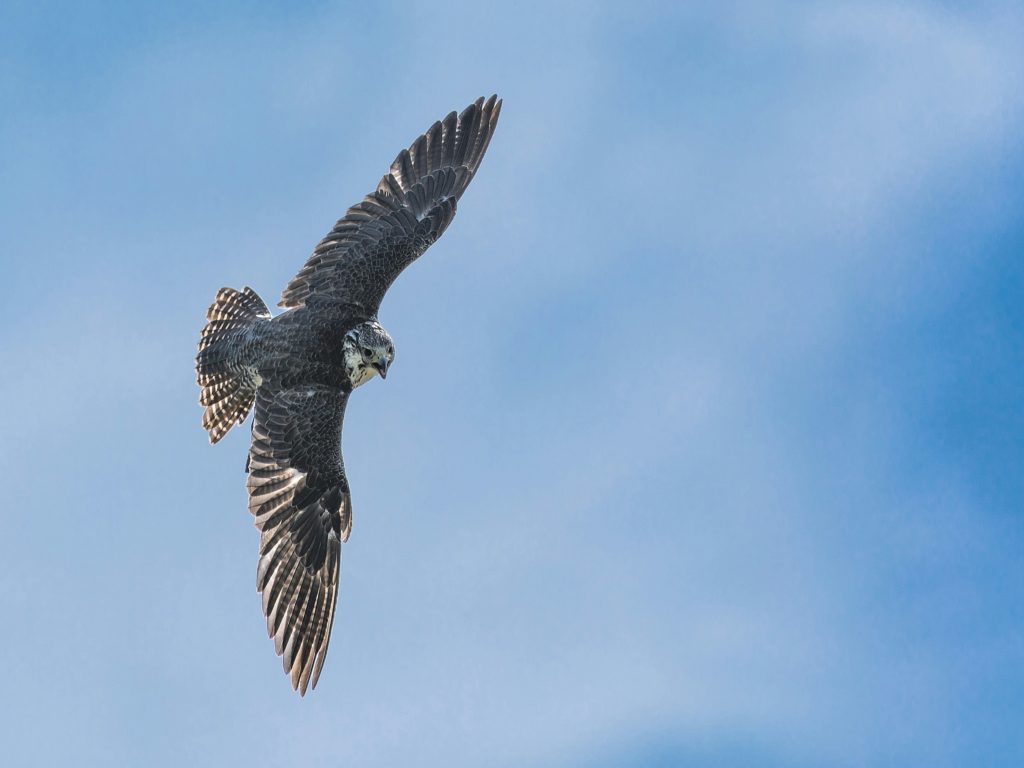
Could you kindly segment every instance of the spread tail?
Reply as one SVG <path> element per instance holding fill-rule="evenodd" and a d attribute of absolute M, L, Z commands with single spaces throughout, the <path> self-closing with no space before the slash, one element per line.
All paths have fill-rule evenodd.
<path fill-rule="evenodd" d="M 268 307 L 251 288 L 246 287 L 241 291 L 222 287 L 207 313 L 207 323 L 202 331 L 196 363 L 197 381 L 201 389 L 199 404 L 205 406 L 203 426 L 208 432 L 211 443 L 216 443 L 237 423 L 244 421 L 254 402 L 256 391 L 262 380 L 259 374 L 255 355 L 254 342 L 258 339 L 256 329 L 271 317 Z"/>

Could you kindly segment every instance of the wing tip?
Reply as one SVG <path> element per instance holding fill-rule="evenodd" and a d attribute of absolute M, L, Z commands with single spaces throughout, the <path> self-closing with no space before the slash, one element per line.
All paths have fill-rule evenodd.
<path fill-rule="evenodd" d="M 504 100 L 495 92 L 488 96 L 480 96 L 460 112 L 450 111 L 441 121 L 436 121 L 407 147 L 399 152 L 377 186 L 375 196 L 390 195 L 395 199 L 394 205 L 404 205 L 406 193 L 425 177 L 445 169 L 453 169 L 459 173 L 459 178 L 449 194 L 457 200 L 469 185 L 480 165 L 495 131 Z M 315 290 L 314 283 L 330 283 L 341 270 L 337 268 L 348 249 L 358 246 L 358 239 L 354 233 L 368 218 L 358 203 L 351 208 L 314 250 L 313 254 L 282 292 L 277 306 L 284 309 L 302 307 Z M 381 297 L 369 292 L 360 302 L 376 310 Z"/>

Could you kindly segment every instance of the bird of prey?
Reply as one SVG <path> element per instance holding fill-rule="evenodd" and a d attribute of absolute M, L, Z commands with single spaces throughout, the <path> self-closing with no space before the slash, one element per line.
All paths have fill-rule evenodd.
<path fill-rule="evenodd" d="M 400 152 L 373 192 L 346 211 L 284 290 L 279 305 L 287 310 L 273 318 L 265 302 L 251 289 L 221 288 L 207 314 L 196 361 L 204 427 L 215 444 L 236 424 L 242 423 L 255 405 L 246 470 L 250 510 L 261 533 L 257 581 L 269 633 L 294 688 L 304 695 L 308 685 L 316 686 L 325 659 L 335 612 L 342 546 L 352 531 L 352 504 L 341 453 L 342 418 L 351 392 L 378 374 L 384 380 L 395 358 L 394 342 L 376 318 L 384 294 L 400 273 L 440 237 L 455 216 L 457 203 L 476 173 L 495 130 L 503 103 L 494 96 L 478 99 L 459 114 L 453 111 Z"/>

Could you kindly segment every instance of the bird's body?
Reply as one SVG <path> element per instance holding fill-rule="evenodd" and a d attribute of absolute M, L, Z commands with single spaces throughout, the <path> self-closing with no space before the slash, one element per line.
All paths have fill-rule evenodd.
<path fill-rule="evenodd" d="M 376 319 L 381 299 L 398 274 L 437 240 L 454 217 L 457 202 L 478 168 L 496 125 L 502 103 L 492 96 L 438 122 L 399 155 L 374 191 L 341 218 L 285 290 L 280 304 L 287 310 L 275 317 L 252 289 L 221 289 L 209 310 L 196 361 L 201 404 L 206 407 L 203 424 L 216 443 L 256 405 L 247 465 L 249 505 L 262 536 L 257 580 L 270 633 L 294 687 L 302 693 L 317 682 L 326 653 L 335 610 L 342 544 L 352 531 L 352 505 L 341 455 L 341 428 L 350 392 L 376 375 L 385 377 L 395 355 L 393 341 Z"/>
<path fill-rule="evenodd" d="M 285 388 L 304 383 L 316 383 L 348 390 L 354 388 L 346 372 L 344 345 L 338 342 L 350 331 L 371 318 L 354 306 L 332 302 L 321 302 L 292 309 L 235 331 L 229 345 L 235 350 L 239 360 L 258 371 L 263 382 L 276 388 Z"/>

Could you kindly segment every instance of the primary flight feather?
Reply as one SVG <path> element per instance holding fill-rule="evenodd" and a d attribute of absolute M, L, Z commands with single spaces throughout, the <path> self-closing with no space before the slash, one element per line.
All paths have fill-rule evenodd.
<path fill-rule="evenodd" d="M 503 102 L 491 95 L 435 123 L 396 158 L 374 191 L 346 212 L 286 287 L 279 304 L 287 310 L 274 318 L 263 301 L 252 289 L 221 288 L 207 314 L 196 363 L 204 427 L 215 444 L 256 405 L 247 465 L 249 508 L 261 533 L 257 583 L 269 632 L 294 688 L 302 694 L 317 684 L 327 651 L 336 606 L 342 544 L 349 539 L 352 523 L 351 499 L 341 454 L 341 434 L 345 408 L 352 390 L 378 374 L 384 379 L 396 355 L 392 339 L 376 318 L 380 303 L 396 277 L 442 235 L 456 213 L 456 204 L 474 176 L 493 136 Z"/>

